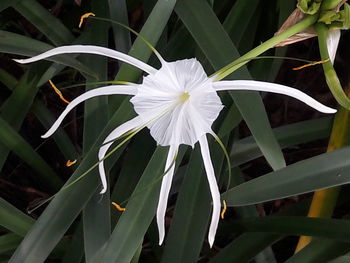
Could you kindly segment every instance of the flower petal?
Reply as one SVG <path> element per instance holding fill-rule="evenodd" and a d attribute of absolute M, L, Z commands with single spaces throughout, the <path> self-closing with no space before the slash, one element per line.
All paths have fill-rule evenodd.
<path fill-rule="evenodd" d="M 157 222 L 159 234 L 159 245 L 163 244 L 165 233 L 165 225 L 164 221 L 166 210 L 168 198 L 171 186 L 175 168 L 174 159 L 176 155 L 178 149 L 178 145 L 171 145 L 169 149 L 169 150 L 165 167 L 165 171 L 169 170 L 168 171 L 164 176 L 162 180 L 157 210 Z"/>
<path fill-rule="evenodd" d="M 55 48 L 43 53 L 28 59 L 15 59 L 16 62 L 24 64 L 34 62 L 40 60 L 45 59 L 52 56 L 61 54 L 78 53 L 83 53 L 100 55 L 105 56 L 112 58 L 117 59 L 130 64 L 150 74 L 154 74 L 157 70 L 145 63 L 133 57 L 123 53 L 107 48 L 98 46 L 88 45 L 72 45 L 70 46 L 64 46 Z"/>
<path fill-rule="evenodd" d="M 341 34 L 340 29 L 336 29 L 332 30 L 329 30 L 327 38 L 327 48 L 329 55 L 330 60 L 332 63 L 333 64 L 334 62 L 338 46 Z"/>
<path fill-rule="evenodd" d="M 213 166 L 211 160 L 208 144 L 207 140 L 205 135 L 199 139 L 201 150 L 201 152 L 205 168 L 210 189 L 212 197 L 213 203 L 213 208 L 212 217 L 209 229 L 208 238 L 208 240 L 211 248 L 213 245 L 217 229 L 220 216 L 221 204 L 220 197 L 220 193 L 218 188 L 214 171 Z"/>
<path fill-rule="evenodd" d="M 304 93 L 294 88 L 278 84 L 266 82 L 259 81 L 245 80 L 233 80 L 231 81 L 224 81 L 214 82 L 213 86 L 216 91 L 229 90 L 246 90 L 259 91 L 270 92 L 274 93 L 281 94 L 293 97 L 303 102 L 313 108 L 321 112 L 326 113 L 334 113 L 337 111 L 320 103 L 311 97 Z"/>
<path fill-rule="evenodd" d="M 99 172 L 101 180 L 102 186 L 101 194 L 105 193 L 107 189 L 107 183 L 105 171 L 103 158 L 104 158 L 108 150 L 117 138 L 129 131 L 139 127 L 144 123 L 140 117 L 135 117 L 129 121 L 119 126 L 112 131 L 105 139 L 102 146 L 101 146 L 99 150 L 98 157 L 100 162 L 98 168 L 99 166 Z"/>
<path fill-rule="evenodd" d="M 110 85 L 112 86 L 108 86 L 94 89 L 86 92 L 79 96 L 69 103 L 65 110 L 62 113 L 51 127 L 45 134 L 40 137 L 45 138 L 46 138 L 52 135 L 57 129 L 67 114 L 76 106 L 80 103 L 84 101 L 93 97 L 105 95 L 113 95 L 117 94 L 132 95 L 136 94 L 137 90 L 136 86 L 134 85 Z"/>

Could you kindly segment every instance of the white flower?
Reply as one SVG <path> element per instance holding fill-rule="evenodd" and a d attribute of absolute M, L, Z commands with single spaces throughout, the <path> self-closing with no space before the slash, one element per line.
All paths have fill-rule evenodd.
<path fill-rule="evenodd" d="M 166 63 L 157 53 L 162 65 L 158 70 L 132 57 L 110 49 L 94 46 L 75 45 L 55 48 L 32 58 L 16 61 L 20 63 L 29 63 L 56 55 L 70 53 L 86 53 L 102 55 L 121 60 L 137 67 L 149 74 L 143 78 L 142 84 L 120 85 L 113 85 L 90 90 L 79 96 L 70 103 L 46 134 L 41 137 L 46 138 L 51 136 L 59 126 L 70 110 L 83 101 L 96 96 L 117 94 L 132 95 L 131 101 L 138 116 L 119 126 L 108 135 L 99 151 L 99 170 L 102 183 L 102 193 L 106 192 L 107 186 L 103 159 L 114 140 L 131 130 L 135 130 L 147 125 L 152 136 L 160 146 L 170 146 L 164 171 L 167 171 L 162 181 L 157 211 L 157 221 L 159 232 L 159 245 L 163 242 L 165 233 L 164 222 L 168 196 L 170 190 L 175 167 L 173 163 L 180 144 L 185 144 L 194 147 L 195 142 L 199 143 L 213 201 L 213 211 L 208 235 L 209 245 L 213 245 L 221 210 L 220 192 L 217 185 L 206 136 L 208 133 L 214 135 L 211 126 L 218 116 L 223 106 L 217 92 L 225 90 L 248 90 L 272 92 L 291 96 L 324 113 L 333 113 L 337 111 L 321 104 L 309 96 L 293 88 L 277 84 L 247 80 L 217 81 L 215 77 L 208 77 L 200 63 L 195 59 L 188 59 Z"/>

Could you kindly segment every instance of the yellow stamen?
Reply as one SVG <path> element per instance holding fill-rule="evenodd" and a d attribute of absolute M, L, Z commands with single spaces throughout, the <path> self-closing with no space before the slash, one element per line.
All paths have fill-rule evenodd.
<path fill-rule="evenodd" d="M 223 200 L 223 208 L 221 214 L 221 219 L 224 219 L 224 216 L 227 209 L 227 205 L 225 200 Z"/>
<path fill-rule="evenodd" d="M 325 63 L 329 61 L 329 59 L 327 59 L 325 60 L 317 61 L 312 63 L 303 65 L 298 67 L 292 68 L 292 70 L 300 70 L 304 68 L 316 65 Z"/>
<path fill-rule="evenodd" d="M 49 82 L 51 86 L 59 97 L 60 97 L 61 100 L 68 104 L 70 103 L 69 101 L 64 98 L 61 92 L 50 79 Z"/>
<path fill-rule="evenodd" d="M 185 92 L 181 94 L 180 99 L 181 102 L 184 102 L 188 100 L 190 96 L 189 93 Z"/>
<path fill-rule="evenodd" d="M 120 205 L 114 202 L 112 202 L 112 204 L 117 210 L 121 211 L 125 211 L 127 209 L 120 206 Z"/>
<path fill-rule="evenodd" d="M 66 165 L 68 167 L 69 167 L 75 164 L 76 162 L 77 164 L 77 160 L 76 159 L 73 161 L 67 160 Z"/>
<path fill-rule="evenodd" d="M 84 21 L 84 20 L 91 16 L 95 16 L 95 14 L 91 12 L 87 13 L 81 16 L 79 24 L 78 28 L 79 27 L 80 29 L 82 25 Z"/>

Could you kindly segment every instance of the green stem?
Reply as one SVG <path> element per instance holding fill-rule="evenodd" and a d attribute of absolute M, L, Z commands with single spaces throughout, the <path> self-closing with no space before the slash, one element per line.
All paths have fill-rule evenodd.
<path fill-rule="evenodd" d="M 322 64 L 327 84 L 334 97 L 340 105 L 349 110 L 350 110 L 350 101 L 343 89 L 338 78 L 331 61 L 328 61 Z M 329 55 L 327 47 L 327 39 L 329 28 L 328 30 L 327 26 L 321 23 L 318 23 L 314 26 L 318 36 L 319 48 L 322 60 L 326 60 L 329 59 Z"/>
<path fill-rule="evenodd" d="M 250 59 L 254 58 L 288 38 L 300 32 L 313 25 L 318 19 L 318 15 L 317 15 L 308 16 L 301 21 L 287 29 L 278 35 L 275 36 L 250 51 L 236 60 L 232 62 L 215 73 L 213 74 L 217 76 L 216 80 L 220 80 L 224 78 L 239 68 L 248 63 Z"/>

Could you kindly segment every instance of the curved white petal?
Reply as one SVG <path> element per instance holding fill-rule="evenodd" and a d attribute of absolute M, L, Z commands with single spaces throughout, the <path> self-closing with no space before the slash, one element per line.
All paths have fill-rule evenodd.
<path fill-rule="evenodd" d="M 123 53 L 107 48 L 98 46 L 88 45 L 73 45 L 69 46 L 63 46 L 55 48 L 33 57 L 28 59 L 15 59 L 16 62 L 24 64 L 34 62 L 40 60 L 45 59 L 52 56 L 61 54 L 78 53 L 83 53 L 100 55 L 105 56 L 119 60 L 130 64 L 150 74 L 154 74 L 157 70 L 145 63 L 133 57 Z"/>
<path fill-rule="evenodd" d="M 46 138 L 52 135 L 57 129 L 67 114 L 76 106 L 80 103 L 84 101 L 93 97 L 105 95 L 113 95 L 117 94 L 132 95 L 136 94 L 137 90 L 137 86 L 135 85 L 110 85 L 112 86 L 108 86 L 94 89 L 86 92 L 79 96 L 69 103 L 65 110 L 62 113 L 51 127 L 45 134 L 40 137 L 45 138 Z"/>
<path fill-rule="evenodd" d="M 329 57 L 333 65 L 334 62 L 338 46 L 341 34 L 340 29 L 335 29 L 333 30 L 329 30 L 327 38 L 327 48 L 329 55 Z"/>
<path fill-rule="evenodd" d="M 129 121 L 119 126 L 112 131 L 105 139 L 103 143 L 104 145 L 101 146 L 99 150 L 98 157 L 100 162 L 98 167 L 102 185 L 102 189 L 100 193 L 102 194 L 106 192 L 107 188 L 107 183 L 105 171 L 104 167 L 104 163 L 103 159 L 111 145 L 113 144 L 115 139 L 116 139 L 127 132 L 133 129 L 138 128 L 144 123 L 140 117 L 135 117 Z"/>
<path fill-rule="evenodd" d="M 229 90 L 244 90 L 259 91 L 270 92 L 274 93 L 281 94 L 293 97 L 303 102 L 313 108 L 321 112 L 326 113 L 334 113 L 337 111 L 320 103 L 311 97 L 304 93 L 294 88 L 278 84 L 266 82 L 259 81 L 245 80 L 233 80 L 231 81 L 224 81 L 214 82 L 213 86 L 216 91 Z"/>
<path fill-rule="evenodd" d="M 212 195 L 213 207 L 212 217 L 209 229 L 208 238 L 208 240 L 211 248 L 213 245 L 217 229 L 220 216 L 221 204 L 220 197 L 220 193 L 218 188 L 214 171 L 213 166 L 211 160 L 208 144 L 207 140 L 205 135 L 199 139 L 199 140 L 201 151 L 202 156 L 205 168 L 210 189 L 211 195 Z"/>
<path fill-rule="evenodd" d="M 164 176 L 162 180 L 161 188 L 159 198 L 157 210 L 157 222 L 159 234 L 159 245 L 163 244 L 165 233 L 165 225 L 164 221 L 166 210 L 168 198 L 171 186 L 175 168 L 174 159 L 176 155 L 178 149 L 178 145 L 171 145 L 169 149 L 166 163 L 165 167 L 165 171 L 169 169 L 169 170 Z"/>

